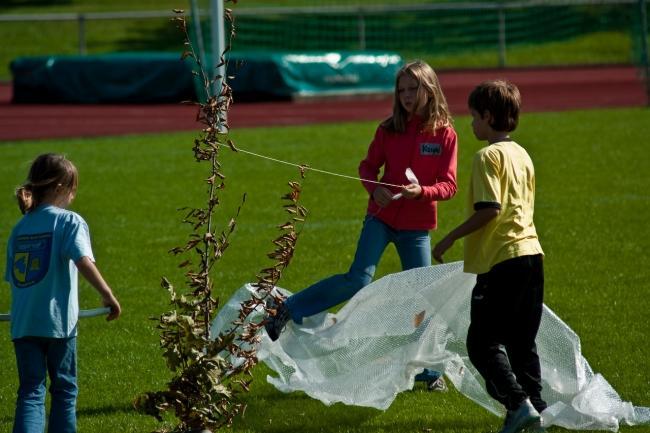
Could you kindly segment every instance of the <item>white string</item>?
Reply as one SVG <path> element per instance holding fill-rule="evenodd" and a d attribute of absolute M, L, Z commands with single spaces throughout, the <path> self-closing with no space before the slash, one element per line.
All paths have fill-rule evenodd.
<path fill-rule="evenodd" d="M 282 160 L 259 154 L 249 151 L 243 149 L 239 147 L 235 147 L 233 151 L 244 153 L 261 158 L 266 159 L 271 161 L 288 165 L 296 167 L 302 170 L 309 170 L 320 173 L 344 178 L 365 182 L 381 185 L 402 188 L 402 185 L 398 185 L 372 180 L 355 177 L 336 173 L 311 167 L 306 165 L 302 165 Z M 219 146 L 226 147 L 226 145 L 222 143 L 219 143 Z"/>

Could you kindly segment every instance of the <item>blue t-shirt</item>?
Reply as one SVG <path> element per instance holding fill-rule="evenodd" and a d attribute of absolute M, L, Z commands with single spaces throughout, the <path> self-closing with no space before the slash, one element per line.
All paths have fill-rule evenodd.
<path fill-rule="evenodd" d="M 5 278 L 12 287 L 11 322 L 11 338 L 15 339 L 27 336 L 62 338 L 76 336 L 79 307 L 78 302 L 78 284 L 76 262 L 85 256 L 93 259 L 88 226 L 81 216 L 73 212 L 50 205 L 42 205 L 27 213 L 15 226 L 8 241 Z"/>

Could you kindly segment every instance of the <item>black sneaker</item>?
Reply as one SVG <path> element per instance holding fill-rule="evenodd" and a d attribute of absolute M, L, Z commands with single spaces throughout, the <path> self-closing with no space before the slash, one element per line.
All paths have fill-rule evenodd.
<path fill-rule="evenodd" d="M 273 299 L 270 304 L 269 308 L 275 309 L 275 315 L 267 315 L 265 322 L 265 330 L 272 341 L 276 341 L 285 327 L 289 320 L 291 320 L 290 314 L 285 303 L 276 304 Z"/>

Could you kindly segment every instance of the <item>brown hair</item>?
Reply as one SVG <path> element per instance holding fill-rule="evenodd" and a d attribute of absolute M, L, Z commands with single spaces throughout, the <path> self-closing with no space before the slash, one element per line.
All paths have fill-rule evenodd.
<path fill-rule="evenodd" d="M 482 118 L 487 110 L 492 117 L 492 121 L 490 125 L 495 131 L 501 131 L 510 132 L 515 130 L 518 124 L 520 107 L 521 107 L 521 96 L 518 88 L 513 84 L 505 80 L 490 80 L 479 84 L 470 94 L 468 98 L 468 104 L 469 108 L 475 110 Z"/>
<path fill-rule="evenodd" d="M 37 207 L 47 195 L 58 187 L 64 188 L 64 191 L 69 192 L 76 190 L 78 183 L 78 173 L 76 168 L 72 162 L 68 160 L 62 155 L 51 153 L 39 155 L 32 163 L 26 182 L 21 186 L 17 188 L 15 193 L 20 210 L 24 214 Z"/>
<path fill-rule="evenodd" d="M 396 76 L 392 116 L 384 121 L 381 125 L 391 131 L 403 133 L 406 129 L 408 114 L 402 106 L 400 102 L 398 90 L 399 81 L 402 76 L 408 75 L 414 79 L 419 83 L 418 92 L 418 99 L 425 99 L 425 105 L 426 109 L 424 119 L 424 130 L 428 130 L 432 132 L 439 128 L 451 125 L 452 119 L 448 106 L 437 76 L 434 70 L 427 63 L 417 60 L 407 64 L 399 70 Z"/>

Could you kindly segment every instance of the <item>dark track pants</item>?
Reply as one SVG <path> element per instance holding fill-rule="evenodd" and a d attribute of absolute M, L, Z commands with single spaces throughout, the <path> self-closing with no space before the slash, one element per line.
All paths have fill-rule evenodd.
<path fill-rule="evenodd" d="M 473 290 L 471 304 L 471 321 L 467 338 L 467 349 L 471 361 L 486 381 L 486 387 L 489 394 L 504 405 L 507 410 L 515 410 L 524 399 L 529 398 L 536 409 L 541 412 L 547 406 L 541 397 L 541 375 L 539 358 L 537 354 L 535 339 L 540 325 L 543 302 L 544 280 L 542 255 L 520 256 L 495 265 L 488 273 L 478 275 L 476 285 Z"/>

